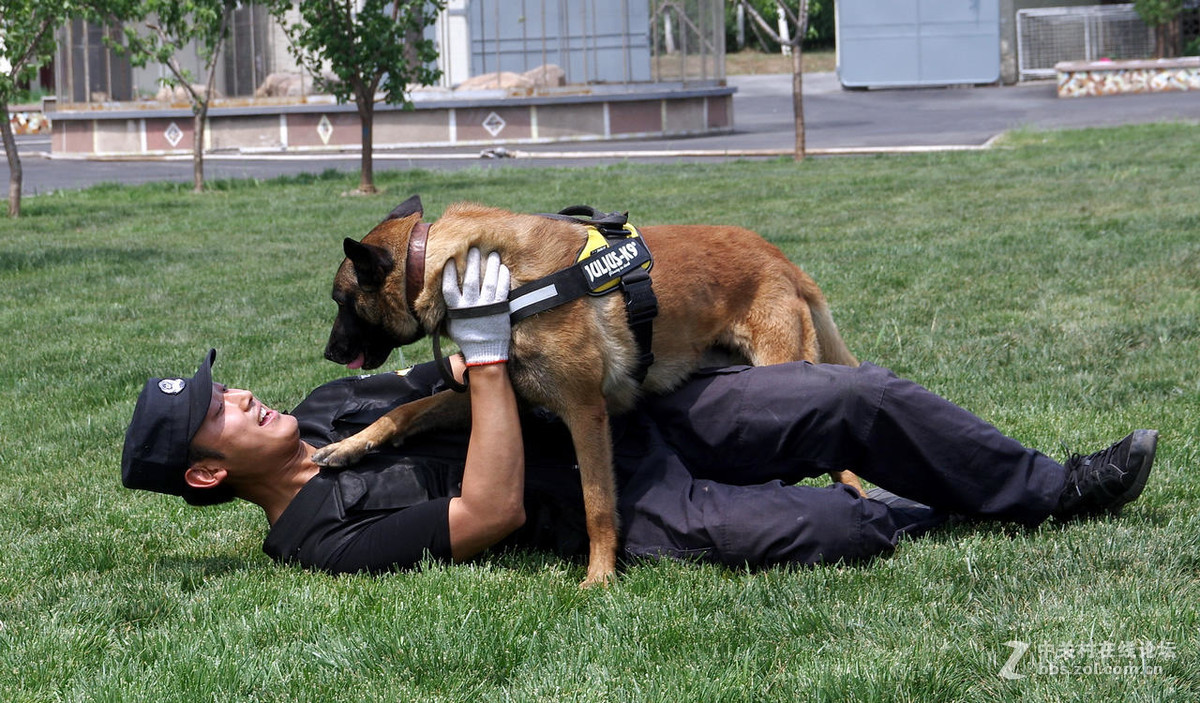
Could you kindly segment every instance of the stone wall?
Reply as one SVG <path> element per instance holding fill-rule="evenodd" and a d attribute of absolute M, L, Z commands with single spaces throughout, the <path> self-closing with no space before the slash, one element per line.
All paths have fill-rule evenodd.
<path fill-rule="evenodd" d="M 726 133 L 733 130 L 732 88 L 721 86 L 708 88 L 656 90 L 524 98 L 454 98 L 416 101 L 413 111 L 383 104 L 376 108 L 373 137 L 376 149 L 548 143 L 650 137 L 678 137 Z M 209 110 L 205 149 L 216 152 L 245 153 L 354 150 L 361 147 L 361 125 L 354 105 L 306 102 L 223 105 L 218 99 Z M 62 110 L 55 112 L 51 151 L 58 156 L 157 156 L 192 152 L 193 119 L 189 108 L 146 105 L 138 108 L 94 110 Z"/>
<path fill-rule="evenodd" d="M 1124 94 L 1200 90 L 1200 57 L 1187 57 L 1178 59 L 1062 62 L 1055 66 L 1058 80 L 1057 94 L 1065 98 Z"/>

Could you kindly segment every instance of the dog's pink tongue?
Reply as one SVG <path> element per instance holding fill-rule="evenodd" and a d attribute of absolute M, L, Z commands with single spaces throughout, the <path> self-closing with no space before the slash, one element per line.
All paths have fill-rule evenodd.
<path fill-rule="evenodd" d="M 347 364 L 347 368 L 353 370 L 361 369 L 365 361 L 365 358 L 363 354 L 359 354 L 357 358 Z"/>

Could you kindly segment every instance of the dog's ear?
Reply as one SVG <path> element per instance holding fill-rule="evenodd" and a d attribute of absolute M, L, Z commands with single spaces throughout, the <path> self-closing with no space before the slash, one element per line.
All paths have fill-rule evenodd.
<path fill-rule="evenodd" d="M 384 221 L 406 217 L 413 214 L 419 214 L 423 215 L 423 207 L 419 195 L 413 195 L 391 211 Z"/>
<path fill-rule="evenodd" d="M 390 252 L 384 248 L 360 242 L 350 238 L 345 238 L 343 247 L 346 256 L 353 264 L 358 282 L 364 291 L 376 290 L 382 286 L 388 275 L 394 267 L 394 261 Z"/>

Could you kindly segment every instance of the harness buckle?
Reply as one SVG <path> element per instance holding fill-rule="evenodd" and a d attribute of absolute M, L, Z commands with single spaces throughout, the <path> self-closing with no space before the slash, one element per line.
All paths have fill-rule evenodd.
<path fill-rule="evenodd" d="M 654 360 L 652 349 L 653 322 L 658 312 L 658 303 L 649 273 L 654 261 L 649 249 L 635 228 L 627 223 L 628 213 L 603 213 L 587 206 L 576 206 L 546 217 L 576 221 L 588 227 L 588 239 L 573 266 L 519 287 L 510 292 L 510 319 L 514 323 L 585 295 L 601 296 L 621 288 L 625 301 L 627 322 L 637 345 L 637 364 L 629 373 L 638 384 L 643 383 Z"/>
<path fill-rule="evenodd" d="M 658 314 L 657 299 L 653 291 L 651 277 L 643 268 L 636 268 L 623 276 L 620 280 L 620 286 L 626 297 L 626 308 L 628 320 L 631 326 L 652 321 Z"/>

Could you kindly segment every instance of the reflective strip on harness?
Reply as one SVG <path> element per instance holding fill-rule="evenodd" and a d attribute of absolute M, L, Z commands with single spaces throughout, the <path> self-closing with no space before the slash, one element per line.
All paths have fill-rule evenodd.
<path fill-rule="evenodd" d="M 509 304 L 511 314 L 515 316 L 517 312 L 541 302 L 557 297 L 558 293 L 557 288 L 552 282 L 542 287 L 537 288 L 517 297 L 510 299 Z"/>
<path fill-rule="evenodd" d="M 602 245 L 597 248 L 585 247 L 582 257 L 575 265 L 515 289 L 510 294 L 510 316 L 513 323 L 586 295 L 603 295 L 616 290 L 622 277 L 639 268 L 649 269 L 652 264 L 651 253 L 635 230 L 627 224 L 628 238 L 609 244 L 599 235 Z M 589 234 L 589 244 L 593 241 Z"/>
<path fill-rule="evenodd" d="M 652 323 L 658 311 L 649 271 L 653 264 L 650 251 L 636 229 L 625 221 L 625 215 L 613 213 L 601 217 L 594 209 L 580 206 L 547 216 L 578 221 L 577 216 L 589 214 L 594 224 L 587 223 L 588 239 L 574 265 L 512 290 L 509 297 L 510 320 L 514 323 L 586 295 L 600 296 L 621 289 L 626 305 L 626 317 L 638 348 L 636 363 L 629 373 L 638 384 L 643 383 L 654 360 L 652 349 L 653 334 Z"/>

